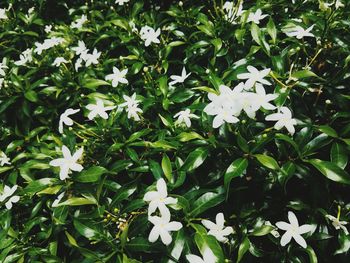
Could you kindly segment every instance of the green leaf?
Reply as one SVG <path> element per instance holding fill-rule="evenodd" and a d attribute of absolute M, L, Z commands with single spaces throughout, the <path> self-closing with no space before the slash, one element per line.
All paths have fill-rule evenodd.
<path fill-rule="evenodd" d="M 172 180 L 172 169 L 171 162 L 168 156 L 166 155 L 168 154 L 164 154 L 162 160 L 161 164 L 163 172 L 164 172 L 164 174 L 169 182 L 173 181 Z"/>
<path fill-rule="evenodd" d="M 280 168 L 277 162 L 274 158 L 267 155 L 261 154 L 256 154 L 254 155 L 261 164 L 270 169 L 275 170 L 279 170 Z"/>
<path fill-rule="evenodd" d="M 73 223 L 76 230 L 83 236 L 91 240 L 92 239 L 94 239 L 100 236 L 100 235 L 97 231 L 90 227 L 84 224 L 77 220 L 73 220 Z"/>
<path fill-rule="evenodd" d="M 317 263 L 318 261 L 317 256 L 315 252 L 312 247 L 308 246 L 307 245 L 306 252 L 308 253 L 309 257 L 309 262 L 312 263 Z"/>
<path fill-rule="evenodd" d="M 57 206 L 59 207 L 62 206 L 73 206 L 90 205 L 94 205 L 98 204 L 94 200 L 81 197 L 72 197 L 63 202 L 58 204 Z"/>
<path fill-rule="evenodd" d="M 238 251 L 237 261 L 236 261 L 237 263 L 241 261 L 246 252 L 248 251 L 250 246 L 250 242 L 248 238 L 249 237 L 245 237 L 241 244 L 240 245 Z"/>
<path fill-rule="evenodd" d="M 268 234 L 276 228 L 273 226 L 267 225 L 263 225 L 259 227 L 255 229 L 253 229 L 255 230 L 248 235 L 255 236 L 263 236 Z"/>
<path fill-rule="evenodd" d="M 214 207 L 223 202 L 225 199 L 224 195 L 221 193 L 207 192 L 201 196 L 192 203 L 192 210 L 190 214 L 194 217 L 202 213 L 212 207 Z"/>
<path fill-rule="evenodd" d="M 74 237 L 69 234 L 69 232 L 65 231 L 65 234 L 68 240 L 68 241 L 72 246 L 79 247 Z"/>
<path fill-rule="evenodd" d="M 300 79 L 305 78 L 314 77 L 321 78 L 313 72 L 309 70 L 302 70 L 292 73 L 291 77 L 294 78 Z"/>
<path fill-rule="evenodd" d="M 38 101 L 38 97 L 36 92 L 32 90 L 28 91 L 24 94 L 25 98 L 32 102 L 36 102 Z"/>
<path fill-rule="evenodd" d="M 208 235 L 207 234 L 205 228 L 200 225 L 194 224 L 191 225 L 193 226 L 196 231 L 194 238 L 196 244 L 201 253 L 203 254 L 206 249 L 209 248 L 213 253 L 217 259 L 216 262 L 224 262 L 224 255 L 221 247 L 217 240 L 216 240 L 214 236 Z"/>
<path fill-rule="evenodd" d="M 331 162 L 319 160 L 320 159 L 313 159 L 305 161 L 311 164 L 325 176 L 329 179 L 336 182 L 350 185 L 350 177 L 348 173 L 335 164 Z"/>
<path fill-rule="evenodd" d="M 229 191 L 229 187 L 230 183 L 233 178 L 241 176 L 244 172 L 248 166 L 248 162 L 247 159 L 241 158 L 239 158 L 232 162 L 230 166 L 227 169 L 224 176 L 224 184 L 227 195 L 228 196 Z"/>
<path fill-rule="evenodd" d="M 103 80 L 95 79 L 87 79 L 83 82 L 82 86 L 89 89 L 95 90 L 97 87 L 102 86 L 111 86 L 111 84 L 110 83 Z"/>
<path fill-rule="evenodd" d="M 172 247 L 170 251 L 170 254 L 173 259 L 179 260 L 180 257 L 183 251 L 185 243 L 185 234 L 183 229 L 180 229 L 180 230 L 176 232 Z M 167 263 L 172 263 L 177 262 L 170 259 L 165 261 Z"/>
<path fill-rule="evenodd" d="M 108 171 L 104 168 L 100 166 L 92 166 L 94 167 L 90 167 L 88 170 L 84 170 L 78 174 L 74 177 L 74 180 L 78 182 L 87 183 L 97 182 L 103 174 L 107 172 Z"/>
<path fill-rule="evenodd" d="M 343 144 L 336 142 L 334 143 L 333 143 L 331 148 L 331 152 L 330 159 L 331 157 L 331 162 L 336 164 L 338 166 L 343 169 L 347 166 L 348 160 L 348 153 L 345 146 Z"/>
<path fill-rule="evenodd" d="M 338 135 L 336 131 L 334 129 L 327 125 L 321 125 L 323 126 L 319 126 L 317 127 L 319 131 L 320 131 L 328 135 L 329 136 L 336 138 L 338 137 Z"/>
<path fill-rule="evenodd" d="M 271 38 L 273 43 L 275 44 L 276 43 L 277 33 L 276 27 L 273 21 L 272 17 L 271 16 L 267 24 L 267 31 Z"/>
<path fill-rule="evenodd" d="M 184 163 L 179 170 L 188 172 L 192 171 L 202 165 L 208 155 L 208 149 L 202 147 L 196 149 L 192 152 L 189 154 Z"/>

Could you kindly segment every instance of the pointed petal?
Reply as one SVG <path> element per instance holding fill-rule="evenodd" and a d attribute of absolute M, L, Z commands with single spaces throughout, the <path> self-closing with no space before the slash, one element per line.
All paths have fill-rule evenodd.
<path fill-rule="evenodd" d="M 165 198 L 166 196 L 167 198 L 167 188 L 165 180 L 162 178 L 160 178 L 157 182 L 157 189 L 161 197 Z"/>
<path fill-rule="evenodd" d="M 165 226 L 165 229 L 168 231 L 177 231 L 181 229 L 182 228 L 182 224 L 181 223 L 176 221 L 173 221 L 169 223 Z"/>
<path fill-rule="evenodd" d="M 286 233 L 284 233 L 280 241 L 281 246 L 284 246 L 288 244 L 291 240 L 292 236 L 288 230 Z"/>
<path fill-rule="evenodd" d="M 153 227 L 150 233 L 148 238 L 149 242 L 154 243 L 159 237 L 159 233 L 160 235 L 158 227 Z"/>
<path fill-rule="evenodd" d="M 163 229 L 160 232 L 160 236 L 162 241 L 165 245 L 169 245 L 172 241 L 172 238 L 170 234 L 168 233 L 170 232 L 168 232 Z"/>
<path fill-rule="evenodd" d="M 311 232 L 314 228 L 313 226 L 308 224 L 303 224 L 305 225 L 300 226 L 298 230 L 298 232 L 300 235 L 308 232 Z"/>
<path fill-rule="evenodd" d="M 308 247 L 307 246 L 305 239 L 300 235 L 298 234 L 294 234 L 293 237 L 296 242 L 301 246 L 304 248 Z"/>
<path fill-rule="evenodd" d="M 210 230 L 211 229 L 212 229 L 216 228 L 216 224 L 211 221 L 203 219 L 202 221 L 201 219 L 201 222 L 206 228 Z"/>
<path fill-rule="evenodd" d="M 71 156 L 72 158 L 71 153 L 67 146 L 63 145 L 62 148 L 62 153 L 64 158 L 67 159 L 71 158 Z"/>
<path fill-rule="evenodd" d="M 291 228 L 290 224 L 289 224 L 285 222 L 279 221 L 281 222 L 277 222 L 276 225 L 279 229 L 283 230 L 287 230 L 286 231 L 290 229 Z"/>
<path fill-rule="evenodd" d="M 295 212 L 289 211 L 288 214 L 288 218 L 291 224 L 292 225 L 298 227 L 299 227 L 298 219 L 297 218 L 295 214 L 293 213 Z"/>

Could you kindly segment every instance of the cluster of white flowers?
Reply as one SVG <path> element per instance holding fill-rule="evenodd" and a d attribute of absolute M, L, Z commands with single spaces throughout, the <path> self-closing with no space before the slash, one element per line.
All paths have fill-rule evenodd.
<path fill-rule="evenodd" d="M 18 66 L 22 66 L 33 61 L 33 59 L 32 52 L 33 54 L 33 49 L 29 48 L 27 49 L 20 54 L 20 56 L 19 60 L 14 62 L 14 64 Z"/>
<path fill-rule="evenodd" d="M 145 25 L 147 26 L 143 26 L 140 31 L 140 36 L 143 41 L 145 41 L 145 45 L 146 47 L 153 43 L 159 44 L 160 42 L 161 41 L 157 38 L 159 37 L 161 32 L 159 28 L 155 31 L 154 29 L 149 26 Z"/>
<path fill-rule="evenodd" d="M 149 235 L 149 242 L 155 242 L 160 236 L 162 241 L 165 245 L 169 245 L 172 241 L 172 238 L 169 232 L 181 230 L 182 224 L 176 221 L 170 221 L 171 217 L 170 211 L 167 206 L 168 205 L 177 203 L 177 199 L 168 196 L 167 190 L 167 186 L 165 180 L 161 178 L 157 181 L 156 185 L 157 191 L 150 191 L 146 193 L 143 200 L 149 203 L 148 212 L 148 220 L 154 225 Z M 158 209 L 161 216 L 155 216 L 151 215 Z"/>
<path fill-rule="evenodd" d="M 73 22 L 71 23 L 71 27 L 72 29 L 76 28 L 77 29 L 81 29 L 84 23 L 86 23 L 88 20 L 86 16 L 87 15 L 82 15 L 82 16 Z"/>
<path fill-rule="evenodd" d="M 138 100 L 136 100 L 136 93 L 135 93 L 130 97 L 126 95 L 123 95 L 125 102 L 119 105 L 121 107 L 125 107 L 126 112 L 129 119 L 132 118 L 136 121 L 138 121 L 140 120 L 139 113 L 140 113 L 144 112 L 138 107 L 138 105 L 140 101 Z"/>
<path fill-rule="evenodd" d="M 235 6 L 235 4 L 236 3 L 227 1 L 228 2 L 225 2 L 223 6 L 223 11 L 225 12 L 224 19 L 233 24 L 237 24 L 236 20 L 243 15 L 243 14 L 245 10 L 243 10 L 243 1 L 241 1 L 239 6 Z"/>
<path fill-rule="evenodd" d="M 208 93 L 208 97 L 211 102 L 203 110 L 209 115 L 215 116 L 213 122 L 213 128 L 217 128 L 225 123 L 235 123 L 240 122 L 238 118 L 243 111 L 250 118 L 255 118 L 256 112 L 262 108 L 265 110 L 273 110 L 277 107 L 269 103 L 278 97 L 278 94 L 266 94 L 266 92 L 263 85 L 271 85 L 271 83 L 264 78 L 269 74 L 270 69 L 265 69 L 261 71 L 252 66 L 247 66 L 248 73 L 238 74 L 236 78 L 246 80 L 245 84 L 242 82 L 232 89 L 222 84 L 219 88 L 219 94 Z M 272 121 L 277 121 L 274 127 L 278 130 L 285 126 L 291 135 L 293 135 L 295 131 L 296 120 L 292 118 L 290 110 L 286 107 L 280 107 L 278 112 L 267 116 L 265 120 Z"/>
<path fill-rule="evenodd" d="M 78 46 L 77 47 L 73 47 L 72 49 L 75 53 L 75 54 L 79 56 L 79 57 L 76 61 L 75 65 L 75 69 L 77 72 L 79 68 L 82 67 L 82 63 L 84 62 L 86 67 L 87 67 L 93 64 L 95 65 L 99 63 L 98 60 L 100 58 L 101 54 L 101 52 L 98 52 L 98 51 L 95 47 L 92 53 L 90 53 L 85 44 L 83 41 L 79 40 L 78 42 Z"/>
<path fill-rule="evenodd" d="M 41 55 L 44 50 L 47 50 L 53 47 L 61 44 L 65 41 L 63 38 L 59 37 L 51 37 L 53 38 L 45 39 L 43 43 L 35 42 L 36 49 L 35 47 L 34 52 L 35 54 Z"/>
<path fill-rule="evenodd" d="M 7 198 L 7 200 L 5 204 L 6 208 L 9 210 L 12 208 L 13 204 L 13 203 L 17 203 L 20 199 L 20 197 L 14 194 L 18 187 L 17 185 L 12 186 L 14 187 L 10 187 L 6 185 L 5 184 L 3 191 L 3 192 L 0 196 L 0 202 L 4 202 Z"/>

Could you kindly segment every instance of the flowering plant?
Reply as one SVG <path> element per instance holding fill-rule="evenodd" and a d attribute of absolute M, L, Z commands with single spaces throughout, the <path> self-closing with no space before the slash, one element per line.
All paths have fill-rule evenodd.
<path fill-rule="evenodd" d="M 348 262 L 350 245 L 348 226 L 350 214 L 350 180 L 348 158 L 350 152 L 349 31 L 350 4 L 345 0 L 307 0 L 158 1 L 124 0 L 89 1 L 9 0 L 0 3 L 0 262 L 159 262 L 163 263 L 186 262 Z"/>

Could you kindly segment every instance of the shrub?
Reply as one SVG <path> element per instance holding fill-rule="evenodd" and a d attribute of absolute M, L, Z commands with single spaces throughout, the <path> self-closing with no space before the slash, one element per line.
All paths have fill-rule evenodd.
<path fill-rule="evenodd" d="M 346 227 L 350 212 L 348 158 L 350 148 L 349 65 L 350 58 L 349 1 L 260 0 L 256 1 L 165 1 L 153 2 L 135 0 L 79 1 L 12 1 L 0 5 L 0 183 L 0 262 L 188 262 L 349 262 L 350 237 Z"/>

